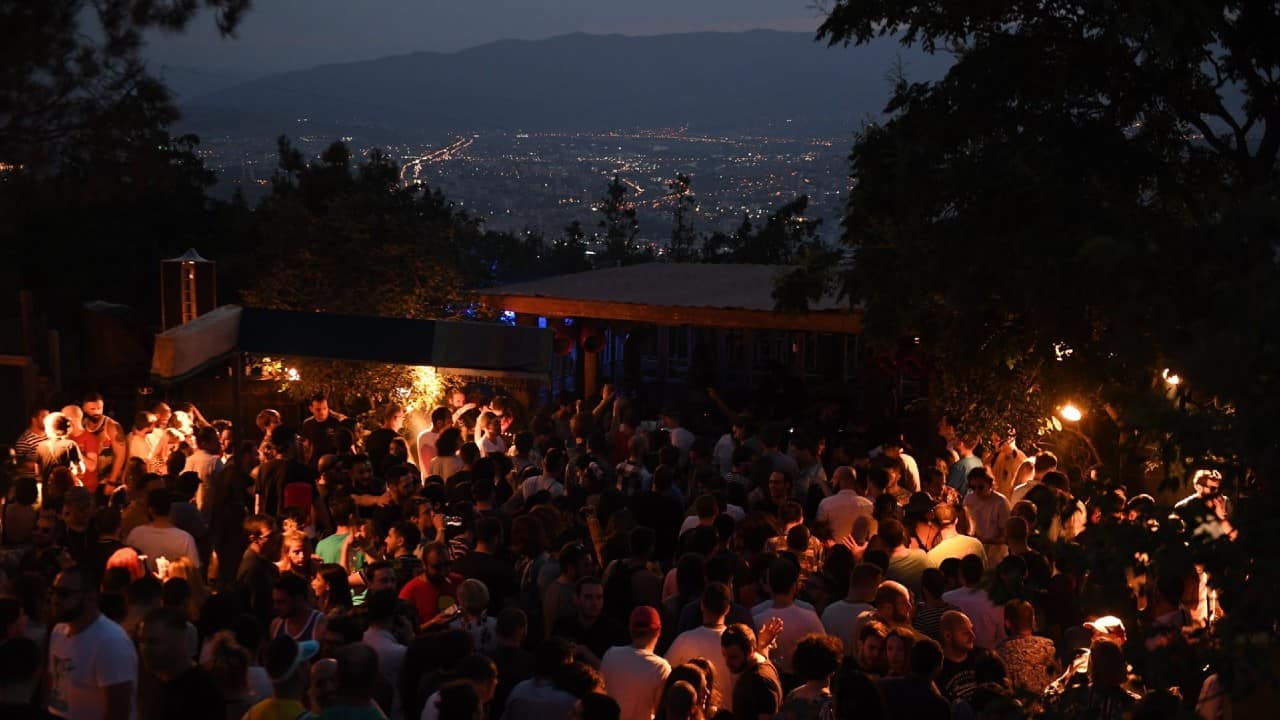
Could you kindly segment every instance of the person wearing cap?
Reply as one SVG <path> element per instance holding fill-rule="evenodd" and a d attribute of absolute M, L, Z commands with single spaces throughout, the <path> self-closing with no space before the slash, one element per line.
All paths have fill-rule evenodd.
<path fill-rule="evenodd" d="M 600 669 L 610 695 L 616 700 L 622 709 L 621 720 L 651 720 L 656 712 L 670 668 L 668 662 L 653 652 L 661 631 L 661 620 L 658 612 L 651 606 L 639 606 L 632 610 L 629 620 L 631 644 L 612 647 L 602 657 Z"/>
<path fill-rule="evenodd" d="M 1123 646 L 1127 640 L 1127 633 L 1122 620 L 1115 616 L 1100 616 L 1068 631 L 1066 640 L 1076 653 L 1062 674 L 1048 684 L 1044 694 L 1047 701 L 1056 698 L 1073 686 L 1087 684 L 1089 675 L 1090 647 L 1092 641 L 1100 638 L 1109 639 Z M 1083 640 L 1077 637 L 1082 630 L 1086 635 Z"/>
<path fill-rule="evenodd" d="M 310 675 L 310 661 L 319 652 L 319 644 L 313 641 L 298 642 L 285 634 L 272 639 L 267 647 L 264 666 L 272 682 L 273 696 L 258 703 L 245 712 L 243 720 L 307 720 L 311 717 L 303 703 Z"/>

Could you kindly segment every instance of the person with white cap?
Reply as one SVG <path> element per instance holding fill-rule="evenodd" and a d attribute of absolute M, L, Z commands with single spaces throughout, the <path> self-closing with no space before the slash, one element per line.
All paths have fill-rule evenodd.
<path fill-rule="evenodd" d="M 272 682 L 273 696 L 256 704 L 247 711 L 243 720 L 305 720 L 310 717 L 307 709 L 303 703 L 310 675 L 310 661 L 319 651 L 318 642 L 311 641 L 298 642 L 286 634 L 281 634 L 271 640 L 267 647 L 264 665 Z"/>
<path fill-rule="evenodd" d="M 617 700 L 622 710 L 621 720 L 652 720 L 661 698 L 665 682 L 671 669 L 667 661 L 653 653 L 662 627 L 659 613 L 651 606 L 638 606 L 632 610 L 629 620 L 631 644 L 615 646 L 604 653 L 600 669 L 610 696 Z"/>

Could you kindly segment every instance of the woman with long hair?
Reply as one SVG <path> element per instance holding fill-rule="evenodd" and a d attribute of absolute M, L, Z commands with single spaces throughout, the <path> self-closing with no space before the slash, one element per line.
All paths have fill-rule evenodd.
<path fill-rule="evenodd" d="M 335 564 L 325 564 L 320 566 L 319 570 L 311 580 L 311 587 L 316 597 L 316 608 L 326 615 L 335 610 L 351 610 L 353 606 L 353 601 L 348 579 L 348 573 L 342 566 Z"/>
<path fill-rule="evenodd" d="M 167 578 L 180 578 L 186 581 L 190 589 L 190 597 L 184 609 L 189 620 L 194 623 L 199 618 L 201 610 L 209 596 L 203 577 L 199 569 L 189 557 L 180 557 L 171 561 L 167 567 Z"/>

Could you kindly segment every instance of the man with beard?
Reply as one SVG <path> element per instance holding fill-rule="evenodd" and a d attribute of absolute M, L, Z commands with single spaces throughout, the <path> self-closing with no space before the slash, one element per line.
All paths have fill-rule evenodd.
<path fill-rule="evenodd" d="M 48 673 L 48 709 L 51 714 L 70 720 L 135 720 L 134 699 L 138 667 L 133 643 L 123 629 L 99 612 L 97 581 L 84 567 L 71 567 L 58 574 L 51 588 L 53 615 L 58 624 L 54 627 L 49 642 Z"/>
<path fill-rule="evenodd" d="M 443 613 L 449 618 L 458 612 L 456 605 L 457 589 L 463 578 L 450 572 L 451 563 L 446 546 L 440 543 L 433 543 L 424 549 L 425 571 L 411 580 L 400 590 L 399 598 L 412 603 L 416 609 L 419 623 L 425 626 Z"/>
<path fill-rule="evenodd" d="M 125 433 L 119 423 L 103 414 L 104 406 L 103 397 L 95 392 L 87 395 L 81 405 L 84 430 L 97 436 L 99 449 L 96 477 L 99 483 L 105 486 L 104 494 L 109 495 L 119 484 L 124 468 L 126 456 Z"/>

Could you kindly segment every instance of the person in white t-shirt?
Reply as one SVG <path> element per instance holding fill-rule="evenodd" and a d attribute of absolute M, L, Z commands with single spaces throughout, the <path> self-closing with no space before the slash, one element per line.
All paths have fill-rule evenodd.
<path fill-rule="evenodd" d="M 987 562 L 993 565 L 998 564 L 1007 552 L 1006 528 L 1009 518 L 1011 507 L 1006 497 L 994 490 L 994 479 L 990 471 L 985 467 L 978 467 L 969 473 L 968 478 L 970 492 L 964 498 L 963 505 L 969 520 L 970 533 L 983 543 Z"/>
<path fill-rule="evenodd" d="M 167 488 L 158 488 L 148 492 L 147 501 L 151 522 L 134 528 L 125 539 L 125 544 L 137 549 L 139 554 L 147 556 L 147 564 L 149 569 L 154 572 L 158 570 L 157 558 L 163 558 L 169 563 L 183 557 L 189 559 L 196 567 L 200 567 L 200 557 L 194 538 L 187 532 L 174 526 L 170 518 L 172 495 Z"/>
<path fill-rule="evenodd" d="M 861 613 L 874 610 L 873 602 L 879 585 L 883 579 L 883 570 L 877 566 L 869 563 L 860 563 L 851 571 L 847 598 L 828 604 L 821 617 L 821 621 L 827 633 L 838 638 L 843 642 L 845 657 L 853 657 L 856 645 L 854 634 Z"/>
<path fill-rule="evenodd" d="M 444 407 L 436 407 L 431 414 L 432 427 L 419 432 L 415 442 L 418 460 L 418 467 L 425 471 L 429 466 L 430 462 L 436 455 L 436 440 L 441 432 L 450 426 L 452 418 L 448 409 Z"/>
<path fill-rule="evenodd" d="M 650 606 L 639 606 L 632 610 L 629 621 L 632 644 L 612 647 L 604 653 L 600 667 L 609 695 L 617 701 L 622 711 L 619 720 L 652 720 L 662 696 L 665 682 L 671 670 L 669 662 L 653 653 L 661 630 L 661 621 L 658 612 Z"/>
<path fill-rule="evenodd" d="M 830 530 L 833 541 L 838 542 L 851 535 L 855 520 L 860 516 L 872 517 L 873 502 L 859 493 L 856 487 L 858 480 L 856 472 L 851 466 L 840 466 L 833 472 L 832 481 L 837 489 L 835 494 L 825 498 L 819 503 L 816 518 L 820 524 L 825 524 Z"/>
<path fill-rule="evenodd" d="M 207 519 L 212 514 L 212 507 L 205 507 L 211 481 L 222 469 L 221 442 L 217 430 L 212 427 L 200 428 L 196 436 L 197 450 L 187 457 L 183 472 L 196 472 L 201 479 L 195 498 L 196 507 L 200 509 Z"/>
<path fill-rule="evenodd" d="M 133 642 L 122 628 L 99 612 L 97 584 L 91 573 L 80 567 L 73 567 L 60 572 L 51 587 L 53 616 L 57 622 L 49 639 L 48 670 L 48 713 L 69 720 L 135 720 L 137 716 L 135 697 L 138 674 L 138 658 Z"/>
<path fill-rule="evenodd" d="M 677 667 L 696 657 L 707 658 L 715 668 L 715 687 L 722 701 L 722 708 L 731 711 L 734 678 L 724 659 L 721 647 L 721 638 L 726 626 L 724 621 L 732 605 L 731 591 L 725 583 L 713 582 L 707 585 L 703 592 L 700 603 L 703 624 L 699 627 L 680 633 L 672 643 L 665 656 L 670 665 Z"/>
<path fill-rule="evenodd" d="M 768 568 L 768 582 L 773 598 L 771 606 L 753 614 L 755 629 L 760 632 L 773 617 L 782 621 L 782 628 L 777 637 L 776 644 L 770 654 L 770 658 L 781 674 L 792 674 L 794 649 L 802 636 L 812 633 L 824 633 L 825 629 L 818 616 L 811 608 L 807 609 L 796 605 L 795 598 L 799 582 L 799 568 L 788 559 L 778 559 Z"/>

